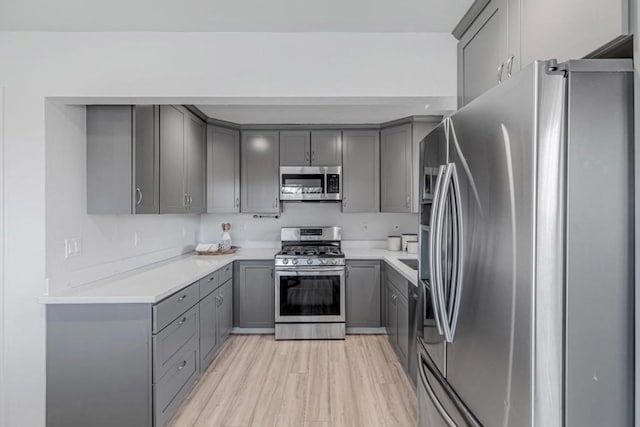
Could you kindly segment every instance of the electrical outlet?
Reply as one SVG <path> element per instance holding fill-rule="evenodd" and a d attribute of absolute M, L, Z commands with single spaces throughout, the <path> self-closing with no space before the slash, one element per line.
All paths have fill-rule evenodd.
<path fill-rule="evenodd" d="M 400 229 L 400 228 L 399 224 L 394 224 L 393 227 L 393 231 L 399 231 Z"/>
<path fill-rule="evenodd" d="M 75 257 L 82 253 L 82 242 L 81 238 L 68 238 L 64 240 L 65 258 Z"/>
<path fill-rule="evenodd" d="M 369 231 L 368 230 L 368 224 L 365 222 L 363 222 L 362 225 L 362 230 L 365 232 Z"/>

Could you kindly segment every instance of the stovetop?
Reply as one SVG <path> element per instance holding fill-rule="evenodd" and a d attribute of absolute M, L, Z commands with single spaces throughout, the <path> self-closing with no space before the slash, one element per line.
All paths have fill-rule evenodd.
<path fill-rule="evenodd" d="M 339 246 L 331 245 L 324 245 L 284 245 L 279 253 L 275 257 L 275 263 L 276 267 L 298 268 L 305 267 L 340 267 L 345 265 L 345 256 Z"/>
<path fill-rule="evenodd" d="M 278 254 L 278 255 L 295 256 L 301 256 L 305 257 L 309 256 L 330 257 L 345 257 L 339 247 L 336 246 L 296 245 L 284 246 Z"/>

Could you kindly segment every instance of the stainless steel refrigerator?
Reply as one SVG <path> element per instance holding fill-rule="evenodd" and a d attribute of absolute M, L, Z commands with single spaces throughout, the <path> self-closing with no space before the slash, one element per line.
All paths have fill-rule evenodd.
<path fill-rule="evenodd" d="M 560 64 L 539 60 L 445 119 L 421 144 L 422 196 L 419 268 L 423 327 L 418 342 L 419 426 L 624 426 L 633 424 L 634 398 L 633 284 L 634 280 L 633 243 L 633 70 L 631 60 L 578 60 Z"/>

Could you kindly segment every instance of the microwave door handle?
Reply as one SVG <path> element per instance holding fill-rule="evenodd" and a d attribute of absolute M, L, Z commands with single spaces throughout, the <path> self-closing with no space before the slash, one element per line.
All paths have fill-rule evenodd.
<path fill-rule="evenodd" d="M 429 247 L 429 253 L 430 283 L 432 300 L 434 315 L 439 335 L 444 333 L 442 322 L 440 318 L 440 310 L 438 309 L 437 288 L 437 271 L 435 247 L 436 233 L 436 213 L 439 208 L 440 200 L 441 186 L 446 166 L 442 165 L 439 168 L 436 183 L 430 218 L 430 227 L 428 247 Z"/>

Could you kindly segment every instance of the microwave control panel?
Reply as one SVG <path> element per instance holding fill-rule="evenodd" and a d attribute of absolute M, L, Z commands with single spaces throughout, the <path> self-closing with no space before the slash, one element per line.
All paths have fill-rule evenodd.
<path fill-rule="evenodd" d="M 327 174 L 327 181 L 326 185 L 327 185 L 326 193 L 329 194 L 336 194 L 340 193 L 340 175 L 338 174 Z"/>

